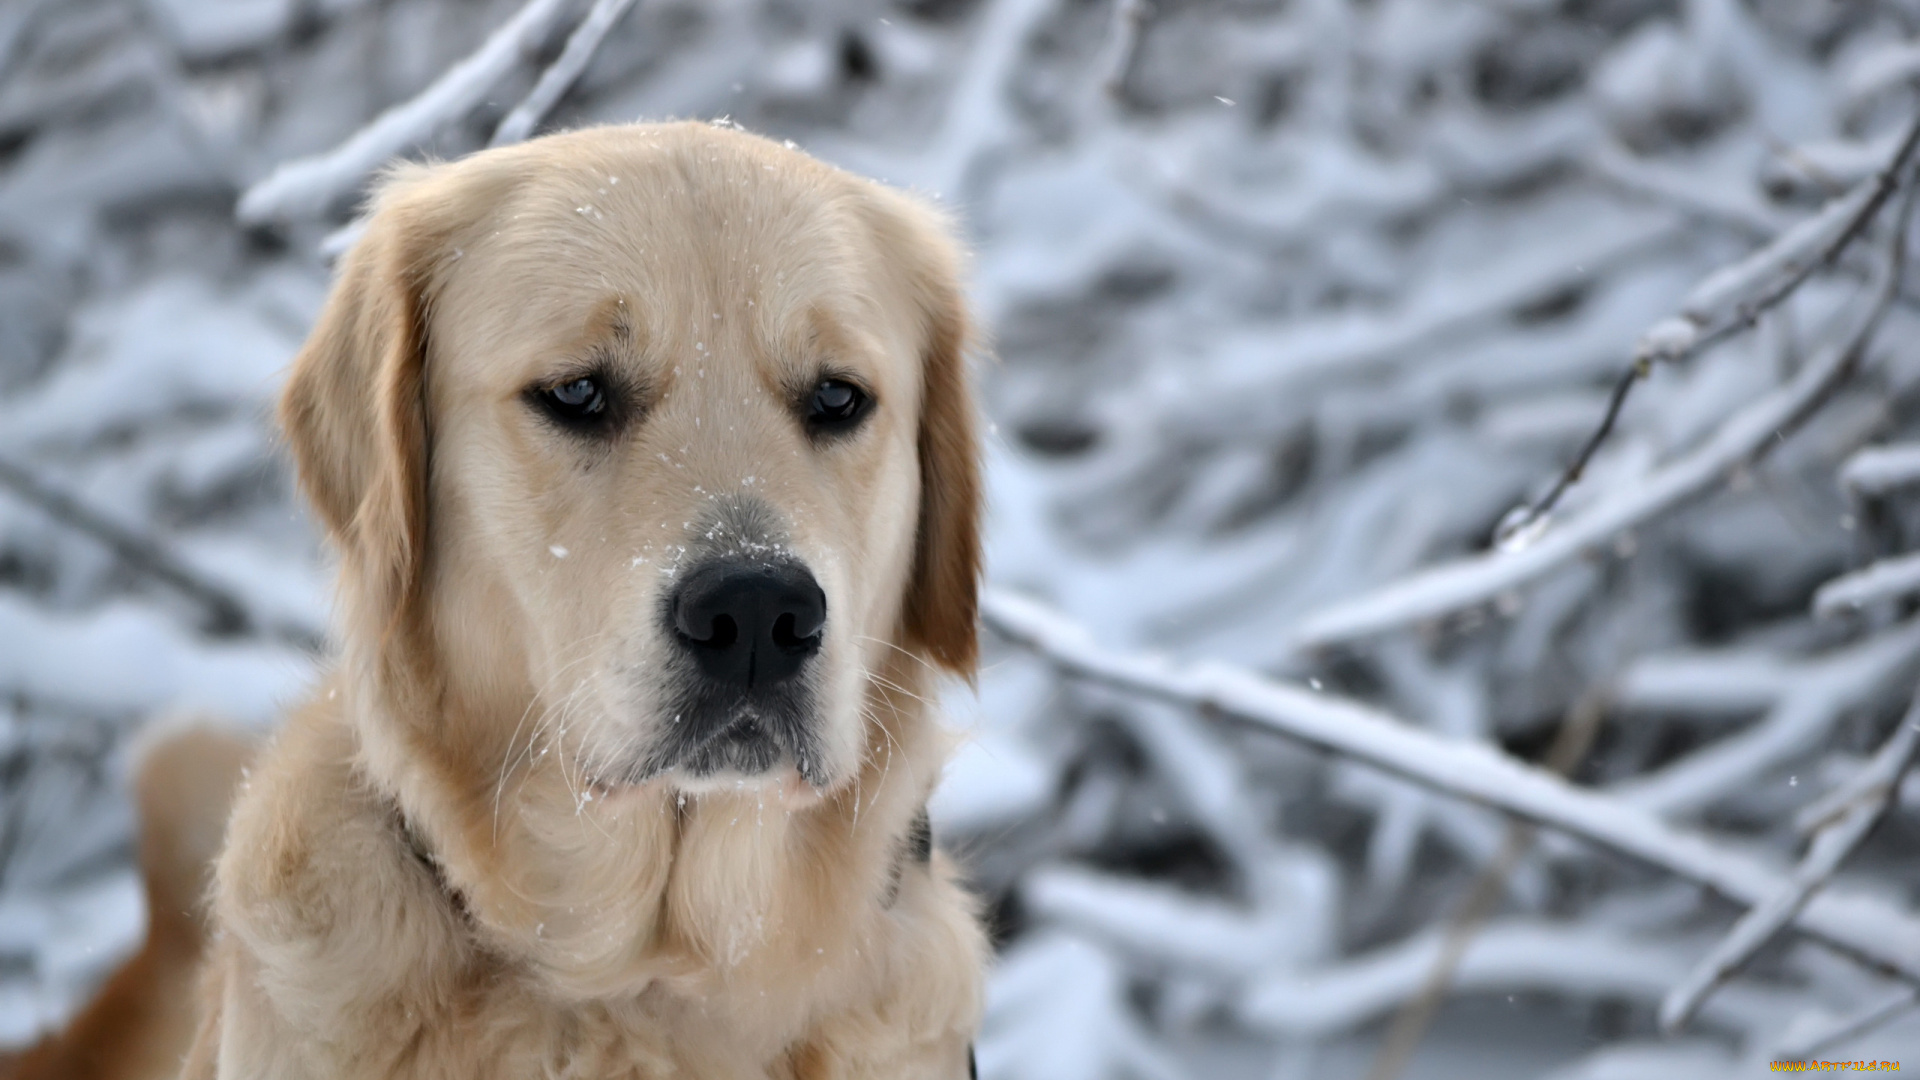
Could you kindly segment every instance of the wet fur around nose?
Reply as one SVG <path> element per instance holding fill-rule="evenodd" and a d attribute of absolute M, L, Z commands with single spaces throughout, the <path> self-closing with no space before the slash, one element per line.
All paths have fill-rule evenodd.
<path fill-rule="evenodd" d="M 985 946 L 972 903 L 944 854 L 900 864 L 950 745 L 931 706 L 941 674 L 972 675 L 978 566 L 978 471 L 958 258 L 939 218 L 914 201 L 742 132 L 674 123 L 587 130 L 393 175 L 289 378 L 282 414 L 302 484 L 340 555 L 340 655 L 313 699 L 293 714 L 239 798 L 216 877 L 211 999 L 189 1077 L 302 1077 L 840 1080 L 965 1076 Z M 731 558 L 806 569 L 824 598 L 819 646 L 771 698 L 711 693 L 673 634 L 669 596 L 700 565 Z M 858 384 L 874 403 L 858 427 L 827 438 L 805 422 L 806 391 L 829 379 Z M 674 710 L 736 720 L 746 705 L 765 739 L 675 743 Z M 585 380 L 613 397 L 588 425 L 540 408 L 541 394 Z M 701 771 L 776 782 L 702 786 Z"/>

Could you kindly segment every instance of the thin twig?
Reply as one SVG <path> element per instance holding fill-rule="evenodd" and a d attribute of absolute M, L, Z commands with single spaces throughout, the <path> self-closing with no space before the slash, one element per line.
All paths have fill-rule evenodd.
<path fill-rule="evenodd" d="M 157 539 L 122 524 L 47 483 L 20 466 L 0 458 L 0 486 L 59 523 L 87 535 L 106 546 L 127 567 L 164 584 L 201 606 L 206 613 L 206 632 L 218 635 L 268 635 L 313 652 L 321 648 L 322 636 L 314 630 L 259 618 L 241 596 L 208 579 Z"/>
<path fill-rule="evenodd" d="M 545 71 L 530 92 L 497 126 L 489 145 L 495 147 L 525 141 L 584 71 L 607 34 L 636 0 L 596 0 L 592 9 L 570 36 L 561 54 Z"/>
<path fill-rule="evenodd" d="M 256 224 L 324 213 L 335 200 L 349 193 L 389 160 L 413 147 L 475 108 L 490 88 L 522 62 L 527 53 L 545 39 L 574 6 L 574 0 L 532 0 L 488 37 L 477 50 L 453 66 L 412 99 L 388 109 L 331 151 L 285 163 L 242 195 L 235 213 L 242 223 Z"/>
<path fill-rule="evenodd" d="M 1158 700 L 1182 704 L 1211 717 L 1291 739 L 1404 778 L 1436 792 L 1482 804 L 1655 866 L 1746 906 L 1757 905 L 1782 890 L 1785 874 L 1748 854 L 1712 843 L 1619 799 L 1568 784 L 1563 778 L 1515 760 L 1484 743 L 1445 738 L 1413 727 L 1356 702 L 1283 684 L 1226 664 L 1182 665 L 1154 653 L 1121 653 L 1096 646 L 1082 627 L 1020 595 L 990 588 L 983 596 L 982 613 L 986 625 L 1009 641 L 1033 651 L 1066 674 Z M 1794 916 L 1794 927 L 1805 936 L 1900 980 L 1920 985 L 1920 919 L 1875 897 L 1827 889 Z"/>
<path fill-rule="evenodd" d="M 1399 1011 L 1370 1069 L 1369 1080 L 1392 1080 L 1402 1074 L 1435 1018 L 1475 935 L 1494 913 L 1509 876 L 1536 839 L 1538 828 L 1529 822 L 1510 821 L 1497 856 L 1480 871 L 1447 928 L 1440 951 L 1419 993 Z M 1569 710 L 1547 754 L 1546 768 L 1559 776 L 1570 776 L 1590 749 L 1608 709 L 1605 693 L 1585 693 Z"/>
<path fill-rule="evenodd" d="M 1841 864 L 1879 823 L 1920 747 L 1920 700 L 1918 696 L 1896 732 L 1887 740 L 1864 775 L 1870 790 L 1838 819 L 1820 829 L 1782 891 L 1751 909 L 1737 921 L 1727 935 L 1662 1002 L 1659 1018 L 1662 1029 L 1671 1035 L 1685 1026 L 1709 996 L 1774 938 L 1817 891 L 1828 883 Z"/>
<path fill-rule="evenodd" d="M 1791 296 L 1817 270 L 1832 265 L 1863 232 L 1901 184 L 1901 176 L 1920 143 L 1920 116 L 1915 117 L 1885 167 L 1800 227 L 1789 230 L 1757 253 L 1708 277 L 1685 302 L 1681 315 L 1663 321 L 1644 334 L 1626 371 L 1619 377 L 1607 412 L 1592 438 L 1544 495 L 1506 515 L 1496 531 L 1495 544 L 1505 544 L 1543 522 L 1571 486 L 1576 483 L 1613 426 L 1633 385 L 1648 375 L 1656 362 L 1678 363 L 1755 324 L 1759 317 Z M 1812 241 L 1818 256 L 1803 256 Z M 1755 290 L 1758 284 L 1770 281 L 1770 287 Z M 1822 246 L 1817 241 L 1832 233 Z"/>
<path fill-rule="evenodd" d="M 1617 380 L 1610 394 L 1606 410 L 1599 424 L 1572 462 L 1560 475 L 1553 486 L 1535 503 L 1518 507 L 1499 523 L 1495 534 L 1495 544 L 1508 546 L 1528 536 L 1530 526 L 1545 522 L 1566 491 L 1582 478 L 1593 457 L 1611 433 L 1635 384 L 1651 372 L 1651 362 L 1641 359 L 1633 363 Z"/>
<path fill-rule="evenodd" d="M 1473 606 L 1533 581 L 1563 563 L 1671 509 L 1753 463 L 1811 415 L 1854 372 L 1898 289 L 1901 273 L 1890 269 L 1855 323 L 1836 348 L 1807 362 L 1789 381 L 1727 420 L 1700 446 L 1590 506 L 1557 528 L 1544 529 L 1540 518 L 1517 543 L 1407 575 L 1373 592 L 1329 607 L 1304 619 L 1295 637 L 1296 647 L 1316 647 L 1354 639 Z"/>

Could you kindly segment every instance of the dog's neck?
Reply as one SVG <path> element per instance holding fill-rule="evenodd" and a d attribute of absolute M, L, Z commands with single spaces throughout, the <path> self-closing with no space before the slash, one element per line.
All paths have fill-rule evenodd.
<path fill-rule="evenodd" d="M 537 758 L 509 778 L 443 754 L 445 731 L 482 728 L 453 695 L 440 694 L 435 716 L 395 717 L 380 699 L 363 703 L 356 719 L 366 774 L 394 806 L 395 841 L 416 855 L 434 882 L 435 900 L 458 912 L 474 950 L 526 968 L 568 1000 L 626 996 L 663 980 L 704 996 L 718 986 L 746 988 L 821 966 L 855 950 L 864 925 L 892 904 L 903 868 L 931 854 L 924 804 L 945 753 L 945 737 L 922 705 L 924 680 L 904 660 L 870 680 L 868 750 L 860 772 L 808 809 L 789 811 L 752 790 L 686 795 L 661 784 L 583 802 L 560 755 Z"/>

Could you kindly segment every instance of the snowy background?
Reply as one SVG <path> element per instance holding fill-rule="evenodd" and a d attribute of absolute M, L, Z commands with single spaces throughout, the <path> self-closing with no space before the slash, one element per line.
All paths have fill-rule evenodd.
<path fill-rule="evenodd" d="M 129 740 L 154 716 L 197 706 L 264 728 L 311 675 L 328 571 L 268 419 L 281 372 L 315 315 L 366 168 L 392 153 L 462 154 L 541 116 L 514 107 L 564 90 L 540 124 L 721 116 L 862 172 L 936 195 L 960 217 L 978 254 L 973 295 L 995 350 L 979 369 L 992 424 L 988 669 L 950 708 L 972 734 L 934 808 L 943 841 L 970 862 L 1002 949 L 979 1059 L 987 1079 L 1758 1076 L 1772 1057 L 1920 1059 L 1920 780 L 1900 782 L 1917 740 L 1901 725 L 1920 674 L 1920 500 L 1920 282 L 1903 279 L 1920 23 L 1909 0 L 667 0 L 0 0 L 0 1043 L 21 1044 L 68 1015 L 142 933 L 121 772 Z M 1547 513 L 1528 515 L 1593 434 L 1622 384 L 1631 394 L 1581 479 Z M 1663 1034 L 1661 1002 L 1691 984 L 1698 1014 Z M 260 187 L 282 164 L 346 149 Z"/>

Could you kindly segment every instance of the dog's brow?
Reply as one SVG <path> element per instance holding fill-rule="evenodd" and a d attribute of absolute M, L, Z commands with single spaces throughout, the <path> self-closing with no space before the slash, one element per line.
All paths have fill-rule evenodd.
<path fill-rule="evenodd" d="M 632 352 L 637 342 L 638 332 L 632 306 L 624 296 L 616 294 L 605 297 L 594 305 L 581 330 L 563 350 L 567 354 L 583 359 L 604 357 L 609 352 Z"/>
<path fill-rule="evenodd" d="M 826 304 L 809 305 L 803 317 L 803 328 L 798 336 L 804 341 L 805 356 L 798 358 L 808 363 L 846 364 L 865 354 L 866 350 L 849 330 L 850 321 Z"/>
<path fill-rule="evenodd" d="M 833 375 L 854 377 L 863 382 L 871 381 L 864 375 L 868 365 L 858 362 L 869 353 L 848 330 L 848 321 L 828 304 L 815 302 L 804 306 L 774 327 L 774 366 L 764 374 L 768 391 L 797 400 L 803 397 L 819 379 Z"/>

